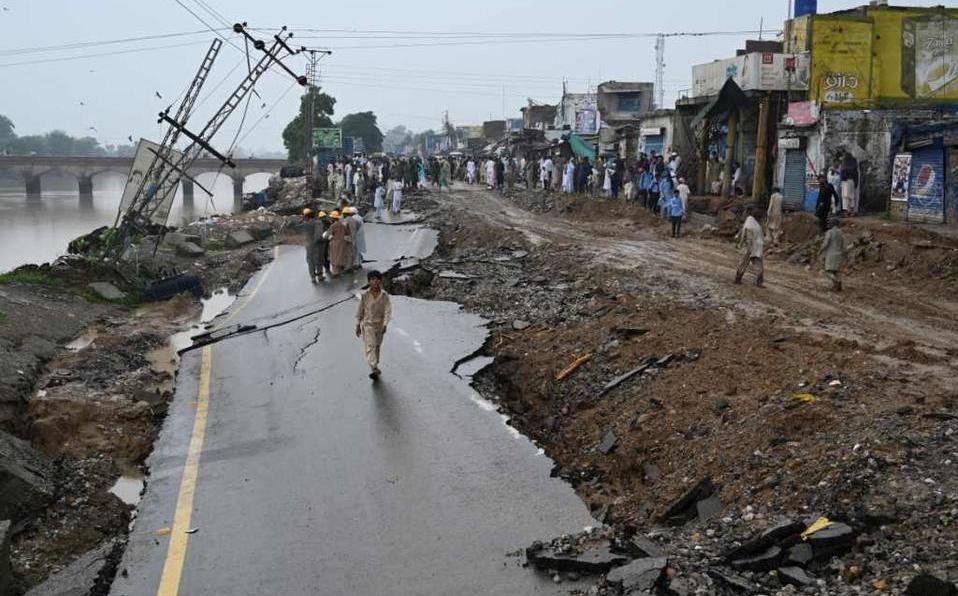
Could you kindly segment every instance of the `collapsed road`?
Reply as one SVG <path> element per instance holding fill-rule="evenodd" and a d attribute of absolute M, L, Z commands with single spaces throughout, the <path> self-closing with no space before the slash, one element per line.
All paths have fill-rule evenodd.
<path fill-rule="evenodd" d="M 492 593 L 558 593 L 570 588 L 522 568 L 518 552 L 535 539 L 581 530 L 595 522 L 570 486 L 550 476 L 551 462 L 530 442 L 518 434 L 452 370 L 455 364 L 481 347 L 487 334 L 482 318 L 462 313 L 456 304 L 394 297 L 394 318 L 383 345 L 384 379 L 374 384 L 368 380 L 359 342 L 353 335 L 356 294 L 365 280 L 361 273 L 318 285 L 309 284 L 302 247 L 281 246 L 273 263 L 254 277 L 219 327 L 241 329 L 183 354 L 170 413 L 148 463 L 152 473 L 111 593 L 126 596 L 145 594 Z M 435 247 L 435 232 L 412 226 L 366 225 L 373 267 L 409 267 Z"/>

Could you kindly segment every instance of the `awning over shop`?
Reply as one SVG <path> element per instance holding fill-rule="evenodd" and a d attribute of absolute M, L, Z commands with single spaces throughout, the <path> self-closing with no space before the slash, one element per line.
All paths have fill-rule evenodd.
<path fill-rule="evenodd" d="M 593 146 L 586 142 L 580 137 L 574 133 L 570 133 L 567 140 L 574 154 L 578 157 L 584 157 L 594 162 L 596 159 L 595 150 Z"/>
<path fill-rule="evenodd" d="M 743 91 L 733 79 L 729 78 L 717 96 L 704 106 L 694 118 L 692 122 L 692 127 L 697 126 L 700 122 L 706 118 L 715 119 L 716 116 L 727 114 L 731 109 L 749 105 L 751 102 Z"/>

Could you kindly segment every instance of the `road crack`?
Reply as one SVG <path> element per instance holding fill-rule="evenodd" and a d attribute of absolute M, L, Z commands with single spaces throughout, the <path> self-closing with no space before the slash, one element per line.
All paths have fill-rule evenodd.
<path fill-rule="evenodd" d="M 293 371 L 296 372 L 300 363 L 306 355 L 310 348 L 314 346 L 318 343 L 321 333 L 321 328 L 317 327 L 313 338 L 311 341 L 301 348 L 299 354 L 294 362 Z"/>

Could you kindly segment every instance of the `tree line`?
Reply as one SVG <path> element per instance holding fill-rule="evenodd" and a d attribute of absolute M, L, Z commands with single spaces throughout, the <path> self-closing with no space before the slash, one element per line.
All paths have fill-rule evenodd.
<path fill-rule="evenodd" d="M 54 130 L 44 134 L 19 136 L 15 133 L 15 124 L 7 117 L 0 114 L 0 154 L 9 155 L 56 155 L 98 157 L 125 157 L 134 155 L 135 147 L 127 144 L 115 145 L 111 144 L 101 145 L 98 140 L 91 136 L 74 137 L 60 130 Z"/>

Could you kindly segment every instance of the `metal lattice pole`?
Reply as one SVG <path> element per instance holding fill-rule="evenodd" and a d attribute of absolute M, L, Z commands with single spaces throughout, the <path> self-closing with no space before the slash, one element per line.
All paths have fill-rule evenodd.
<path fill-rule="evenodd" d="M 665 60 L 665 35 L 660 33 L 656 37 L 655 47 L 656 57 L 655 86 L 656 107 L 660 109 L 664 108 L 664 82 Z"/>

